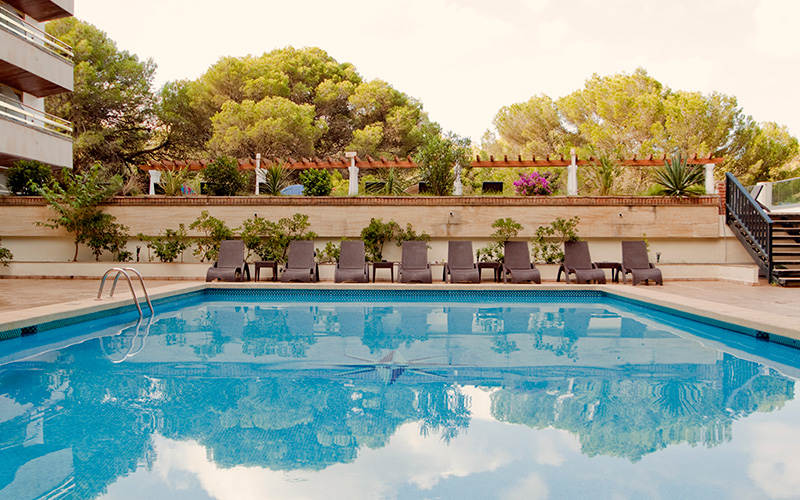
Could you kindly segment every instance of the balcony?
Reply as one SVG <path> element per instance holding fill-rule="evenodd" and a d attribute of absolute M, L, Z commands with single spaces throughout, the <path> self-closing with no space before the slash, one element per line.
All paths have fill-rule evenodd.
<path fill-rule="evenodd" d="M 43 97 L 73 90 L 73 55 L 71 47 L 23 20 L 10 10 L 0 6 L 0 82 L 39 97 Z"/>
<path fill-rule="evenodd" d="M 74 11 L 74 0 L 2 0 L 6 3 L 27 14 L 41 22 L 72 16 Z"/>
<path fill-rule="evenodd" d="M 72 168 L 72 125 L 67 121 L 28 106 L 4 96 L 0 96 L 0 165 L 8 166 L 20 159 L 37 160 L 56 167 L 63 167 Z"/>

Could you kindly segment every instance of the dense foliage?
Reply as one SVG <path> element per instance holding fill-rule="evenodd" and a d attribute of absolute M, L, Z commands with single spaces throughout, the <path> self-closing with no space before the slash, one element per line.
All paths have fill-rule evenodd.
<path fill-rule="evenodd" d="M 165 144 L 159 138 L 155 111 L 157 100 L 151 88 L 156 65 L 152 60 L 141 61 L 134 55 L 117 48 L 116 43 L 96 27 L 72 17 L 52 21 L 47 24 L 47 32 L 74 47 L 74 91 L 46 98 L 46 108 L 48 112 L 72 122 L 74 131 L 73 155 L 75 168 L 80 171 L 88 168 L 96 162 L 100 162 L 104 169 L 114 174 L 132 174 L 129 167 L 143 162 Z"/>
<path fill-rule="evenodd" d="M 556 153 L 567 155 L 574 147 L 580 156 L 632 157 L 675 153 L 724 156 L 723 170 L 732 172 L 746 183 L 776 179 L 798 173 L 782 171 L 781 167 L 798 154 L 798 142 L 784 127 L 773 123 L 757 123 L 740 109 L 735 97 L 717 93 L 705 94 L 670 89 L 648 75 L 644 69 L 640 68 L 631 74 L 620 74 L 602 77 L 596 74 L 586 81 L 584 87 L 558 100 L 542 95 L 534 96 L 527 102 L 511 104 L 500 109 L 492 122 L 498 134 L 487 132 L 481 144 L 485 154 L 497 157 L 522 155 L 542 157 Z M 643 174 L 635 178 L 624 179 L 632 191 L 643 189 L 647 177 Z"/>
<path fill-rule="evenodd" d="M 455 175 L 453 168 L 456 164 L 466 167 L 470 164 L 471 160 L 470 140 L 451 133 L 443 134 L 433 128 L 424 137 L 424 141 L 414 158 L 416 163 L 422 170 L 422 180 L 426 182 L 430 193 L 437 196 L 446 196 L 452 194 Z"/>
<path fill-rule="evenodd" d="M 38 161 L 21 160 L 16 162 L 9 169 L 7 175 L 7 187 L 10 192 L 16 195 L 23 196 L 31 196 L 36 194 L 35 187 L 45 185 L 50 181 L 52 174 L 50 167 Z"/>
<path fill-rule="evenodd" d="M 222 156 L 207 165 L 202 174 L 206 184 L 207 194 L 215 196 L 234 196 L 245 190 L 247 186 L 247 175 L 238 170 L 238 161 L 228 157 Z"/>
<path fill-rule="evenodd" d="M 301 172 L 299 178 L 303 186 L 303 195 L 308 196 L 329 196 L 333 188 L 333 184 L 331 175 L 328 171 L 319 169 L 309 169 Z"/>
<path fill-rule="evenodd" d="M 348 150 L 357 151 L 360 156 L 405 155 L 412 153 L 422 140 L 422 131 L 429 121 L 419 103 L 380 80 L 364 81 L 351 63 L 340 63 L 318 48 L 297 49 L 288 47 L 257 56 L 222 58 L 197 80 L 171 82 L 162 89 L 160 115 L 169 130 L 169 149 L 175 153 L 202 155 L 209 152 L 240 157 L 254 157 L 257 152 L 269 157 L 332 155 Z"/>

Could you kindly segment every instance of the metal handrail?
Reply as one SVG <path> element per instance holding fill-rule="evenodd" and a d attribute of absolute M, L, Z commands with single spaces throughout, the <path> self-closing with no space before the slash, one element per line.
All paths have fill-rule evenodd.
<path fill-rule="evenodd" d="M 735 220 L 752 241 L 764 263 L 759 263 L 764 269 L 767 278 L 772 280 L 773 258 L 772 260 L 773 221 L 771 217 L 732 174 L 729 171 L 726 175 L 726 223 Z"/>
<path fill-rule="evenodd" d="M 134 302 L 139 313 L 140 318 L 143 318 L 143 313 L 139 303 L 138 298 L 132 284 L 130 276 L 127 271 L 133 271 L 139 278 L 146 300 L 151 312 L 151 318 L 154 314 L 154 310 L 142 276 L 136 269 L 129 267 L 123 268 L 112 268 L 106 271 L 102 278 L 97 297 L 97 300 L 102 300 L 102 293 L 107 276 L 112 272 L 116 271 L 112 288 L 107 298 L 112 298 L 120 275 L 121 274 L 125 276 L 132 294 Z"/>
<path fill-rule="evenodd" d="M 73 62 L 74 54 L 71 46 L 67 44 L 55 37 L 35 27 L 4 7 L 0 6 L 0 25 L 19 36 L 28 39 L 32 39 L 38 43 L 49 52 L 71 63 Z"/>
<path fill-rule="evenodd" d="M 5 96 L 0 95 L 0 116 L 17 121 L 26 125 L 37 127 L 63 136 L 71 139 L 73 130 L 72 123 L 68 121 L 27 105 L 19 101 L 15 101 Z"/>

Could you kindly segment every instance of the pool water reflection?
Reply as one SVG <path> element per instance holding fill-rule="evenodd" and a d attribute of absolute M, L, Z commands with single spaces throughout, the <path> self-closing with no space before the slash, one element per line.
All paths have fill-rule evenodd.
<path fill-rule="evenodd" d="M 146 498 L 478 498 L 791 498 L 800 487 L 800 405 L 793 399 L 800 365 L 796 351 L 613 300 L 575 303 L 405 303 L 218 302 L 187 301 L 157 315 L 152 324 L 114 326 L 109 319 L 47 335 L 52 341 L 89 330 L 95 338 L 53 350 L 30 349 L 33 337 L 0 346 L 0 492 L 0 498 Z"/>

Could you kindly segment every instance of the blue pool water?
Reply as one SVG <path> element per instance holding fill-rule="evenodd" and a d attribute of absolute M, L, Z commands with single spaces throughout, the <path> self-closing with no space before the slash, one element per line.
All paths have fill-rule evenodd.
<path fill-rule="evenodd" d="M 85 499 L 349 499 L 738 498 L 798 498 L 800 492 L 800 406 L 794 396 L 800 369 L 800 351 L 594 293 L 549 294 L 267 292 L 257 296 L 235 291 L 215 291 L 156 306 L 156 317 L 137 326 L 131 311 L 0 343 L 0 499 L 66 498 Z"/>

